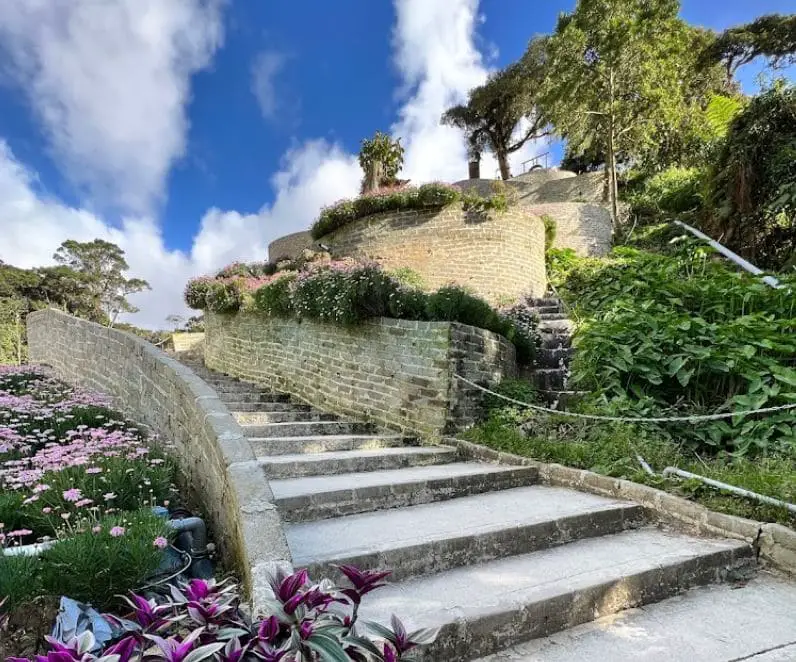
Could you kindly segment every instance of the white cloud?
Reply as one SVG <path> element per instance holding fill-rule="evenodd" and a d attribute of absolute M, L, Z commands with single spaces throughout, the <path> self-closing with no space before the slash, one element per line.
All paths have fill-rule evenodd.
<path fill-rule="evenodd" d="M 287 59 L 285 54 L 274 51 L 265 51 L 260 53 L 253 59 L 251 73 L 251 89 L 257 101 L 264 118 L 270 120 L 274 119 L 280 105 L 276 90 L 275 79 L 283 69 Z"/>
<path fill-rule="evenodd" d="M 212 0 L 121 0 L 112 4 L 89 3 L 99 11 L 92 16 L 83 0 L 61 6 L 63 29 L 44 10 L 44 0 L 26 0 L 25 9 L 6 10 L 12 0 L 0 0 L 0 35 L 14 36 L 15 62 L 31 75 L 43 97 L 36 106 L 52 130 L 54 143 L 67 175 L 71 164 L 80 165 L 78 182 L 106 188 L 108 195 L 131 210 L 143 209 L 159 191 L 170 163 L 184 150 L 185 114 L 190 73 L 206 64 L 221 35 L 217 23 L 218 4 Z M 180 295 L 189 277 L 213 271 L 234 260 L 265 260 L 268 243 L 279 236 L 308 228 L 322 206 L 357 193 L 361 175 L 355 156 L 323 140 L 310 140 L 286 152 L 280 170 L 270 178 L 276 198 L 253 215 L 213 208 L 204 213 L 189 252 L 166 250 L 159 226 L 151 213 L 132 214 L 116 229 L 97 214 L 43 197 L 34 186 L 35 175 L 18 162 L 0 137 L 0 259 L 23 267 L 47 264 L 58 245 L 67 238 L 85 241 L 100 237 L 119 244 L 126 252 L 131 275 L 148 279 L 154 290 L 133 297 L 141 312 L 130 320 L 143 326 L 161 327 L 167 314 L 186 312 Z M 466 177 L 466 152 L 461 132 L 438 124 L 446 107 L 464 100 L 469 89 L 485 80 L 487 72 L 476 46 L 477 0 L 395 0 L 397 23 L 394 31 L 395 61 L 403 80 L 404 104 L 392 129 L 406 147 L 405 175 L 418 183 L 431 180 L 455 181 Z M 141 72 L 130 72 L 133 63 L 106 40 L 105 29 L 133 44 L 141 60 Z M 75 72 L 74 91 L 68 79 L 55 83 L 53 58 L 62 58 L 65 72 L 86 64 L 87 70 Z M 132 11 L 133 2 L 147 7 L 143 17 L 127 16 L 129 26 L 122 28 L 118 11 Z M 87 62 L 88 52 L 108 47 L 107 67 Z M 118 84 L 128 72 L 145 100 L 140 101 Z M 484 162 L 483 174 L 489 176 L 495 163 Z M 82 43 L 93 35 L 101 42 L 92 46 Z M 50 33 L 57 38 L 51 47 L 43 42 Z M 525 149 L 511 160 L 524 159 Z M 37 14 L 43 27 L 34 25 Z"/>
<path fill-rule="evenodd" d="M 24 90 L 42 124 L 63 175 L 100 205 L 135 213 L 148 213 L 161 198 L 169 168 L 184 152 L 187 127 L 186 107 L 190 92 L 190 76 L 208 65 L 222 40 L 221 0 L 115 0 L 109 3 L 92 0 L 0 0 L 0 53 L 4 53 L 10 65 L 11 75 Z"/>

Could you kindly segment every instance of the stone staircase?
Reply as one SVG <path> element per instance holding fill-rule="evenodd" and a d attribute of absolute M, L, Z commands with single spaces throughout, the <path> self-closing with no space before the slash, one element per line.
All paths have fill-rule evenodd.
<path fill-rule="evenodd" d="M 436 642 L 422 651 L 418 659 L 442 662 L 466 661 L 493 654 L 508 660 L 546 660 L 515 646 L 630 608 L 661 601 L 695 586 L 720 582 L 740 572 L 754 572 L 755 557 L 751 546 L 740 541 L 697 538 L 657 526 L 639 505 L 567 489 L 540 485 L 535 467 L 499 465 L 467 460 L 450 446 L 420 446 L 414 439 L 337 418 L 288 398 L 210 371 L 195 362 L 188 364 L 215 388 L 246 433 L 268 478 L 281 515 L 295 567 L 308 567 L 313 578 L 338 576 L 337 564 L 352 564 L 363 568 L 392 570 L 391 584 L 367 596 L 360 611 L 363 619 L 386 622 L 394 612 L 411 628 L 434 627 L 441 629 Z M 614 659 L 574 657 L 568 659 Z"/>

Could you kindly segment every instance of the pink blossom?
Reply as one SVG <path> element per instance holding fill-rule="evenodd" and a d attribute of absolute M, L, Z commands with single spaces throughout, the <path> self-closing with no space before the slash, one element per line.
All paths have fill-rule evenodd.
<path fill-rule="evenodd" d="M 167 538 L 160 536 L 153 541 L 153 546 L 159 549 L 165 549 L 168 544 Z"/>
<path fill-rule="evenodd" d="M 46 507 L 42 508 L 42 513 L 45 514 L 49 514 L 52 512 L 52 508 L 50 507 Z"/>
<path fill-rule="evenodd" d="M 98 467 L 91 467 L 87 469 L 86 469 L 85 473 L 88 474 L 98 474 L 103 472 L 102 468 Z"/>
<path fill-rule="evenodd" d="M 82 499 L 74 504 L 76 507 L 80 508 L 84 507 L 93 503 L 93 500 L 86 498 L 87 499 Z"/>
<path fill-rule="evenodd" d="M 77 502 L 82 498 L 82 494 L 80 489 L 76 488 L 72 488 L 62 493 L 64 500 L 71 502 Z"/>
<path fill-rule="evenodd" d="M 96 534 L 101 532 L 102 528 L 101 526 L 97 525 L 92 528 L 92 532 Z"/>
<path fill-rule="evenodd" d="M 112 537 L 120 537 L 124 535 L 125 535 L 126 530 L 124 527 L 116 526 L 111 528 L 109 532 Z"/>
<path fill-rule="evenodd" d="M 105 501 L 109 501 L 114 499 L 118 496 L 115 493 L 111 492 L 103 494 L 103 497 Z"/>
<path fill-rule="evenodd" d="M 6 535 L 9 537 L 23 537 L 32 534 L 32 531 L 28 529 L 18 529 L 20 530 L 11 531 Z"/>

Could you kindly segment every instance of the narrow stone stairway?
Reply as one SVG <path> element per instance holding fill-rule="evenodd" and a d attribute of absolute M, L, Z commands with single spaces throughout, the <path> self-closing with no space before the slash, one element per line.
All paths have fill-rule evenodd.
<path fill-rule="evenodd" d="M 368 595 L 361 608 L 362 619 L 385 622 L 397 613 L 410 628 L 440 627 L 438 639 L 420 653 L 419 659 L 440 662 L 466 661 L 497 653 L 495 660 L 547 660 L 523 644 L 631 608 L 658 602 L 691 588 L 754 573 L 755 559 L 751 546 L 740 541 L 697 538 L 654 525 L 639 505 L 562 488 L 540 485 L 536 468 L 466 461 L 454 447 L 422 446 L 400 434 L 379 431 L 361 423 L 343 421 L 279 394 L 268 393 L 192 362 L 188 364 L 214 387 L 249 437 L 270 484 L 283 520 L 295 567 L 308 567 L 314 578 L 338 576 L 337 564 L 352 564 L 362 568 L 391 570 L 390 585 Z M 729 661 L 738 657 L 729 656 L 691 659 Z M 620 659 L 577 655 L 568 659 Z"/>

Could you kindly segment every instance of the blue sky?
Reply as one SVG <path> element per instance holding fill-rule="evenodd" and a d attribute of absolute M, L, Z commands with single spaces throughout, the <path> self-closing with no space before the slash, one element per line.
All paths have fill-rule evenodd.
<path fill-rule="evenodd" d="M 532 34 L 551 31 L 559 11 L 573 9 L 573 0 L 534 3 L 523 0 L 363 0 L 268 2 L 249 0 L 70 0 L 0 0 L 0 125 L 0 259 L 23 266 L 46 263 L 61 240 L 102 236 L 125 247 L 133 271 L 151 280 L 154 290 L 140 298 L 139 324 L 158 325 L 167 314 L 182 311 L 179 294 L 187 278 L 235 259 L 263 259 L 270 239 L 308 226 L 321 205 L 354 193 L 359 174 L 354 159 L 359 141 L 379 128 L 403 136 L 407 151 L 406 174 L 416 181 L 462 179 L 466 173 L 462 143 L 455 130 L 437 126 L 438 115 L 493 69 L 519 57 Z M 684 0 L 682 14 L 690 22 L 718 29 L 753 19 L 757 14 L 792 11 L 792 0 Z M 743 84 L 751 91 L 759 68 L 753 65 L 742 69 Z M 549 148 L 538 144 L 518 155 L 516 161 Z"/>

